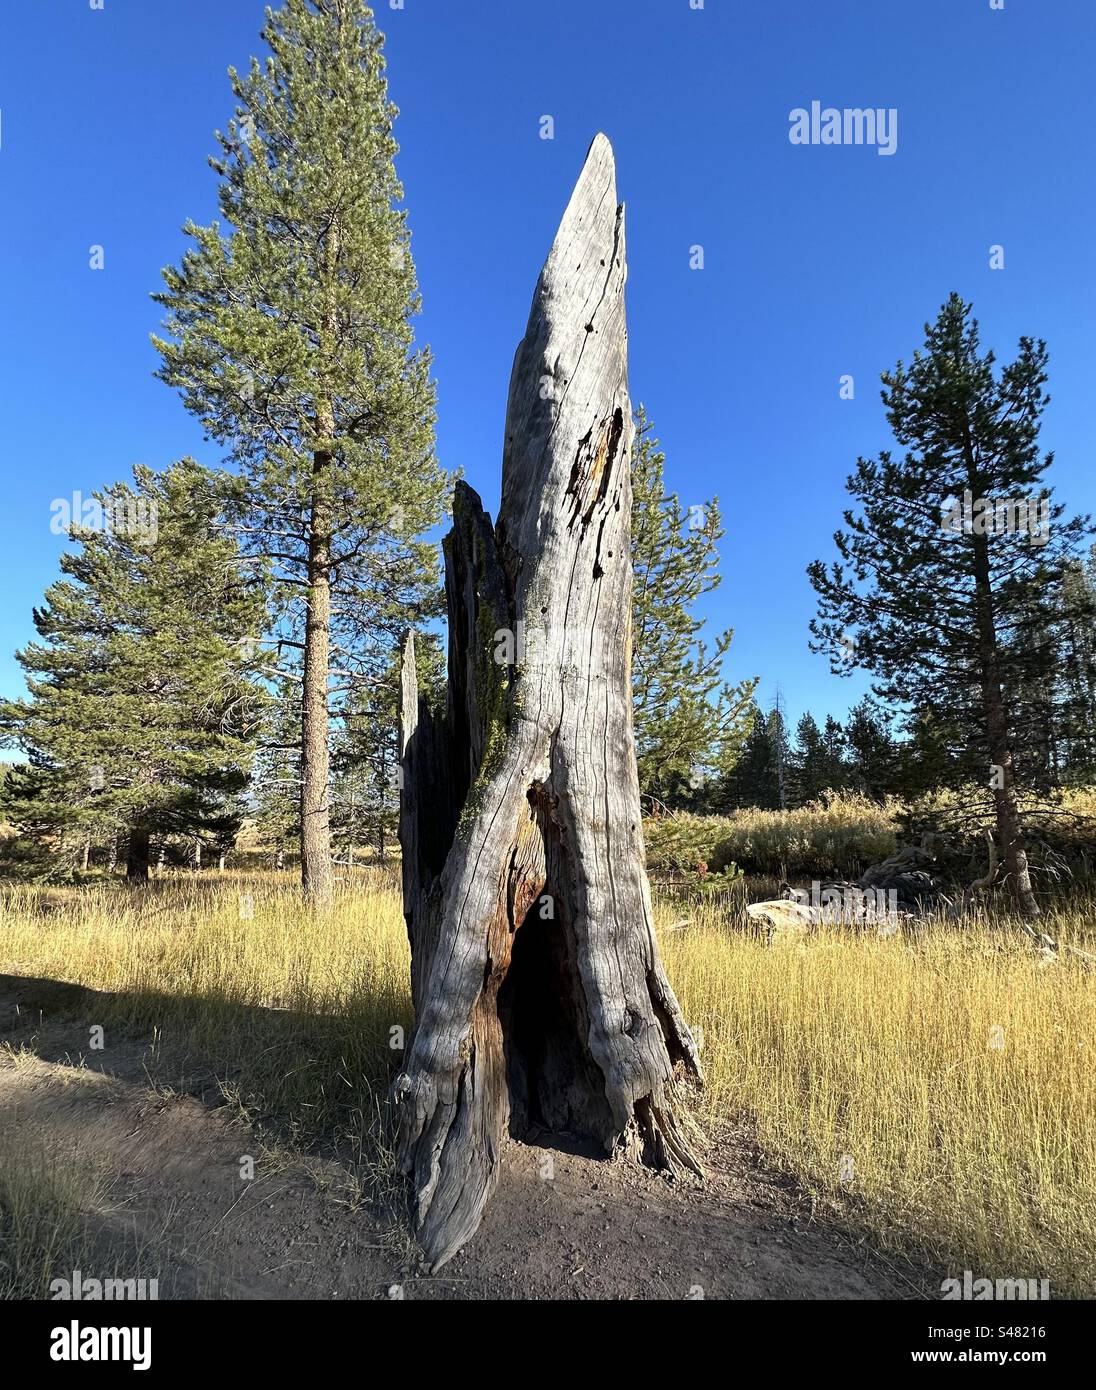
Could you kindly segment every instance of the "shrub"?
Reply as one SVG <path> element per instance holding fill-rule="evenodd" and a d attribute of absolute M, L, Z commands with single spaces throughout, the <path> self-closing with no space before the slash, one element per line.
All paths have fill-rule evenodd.
<path fill-rule="evenodd" d="M 749 873 L 778 875 L 785 878 L 800 876 L 858 876 L 866 867 L 892 854 L 897 847 L 894 806 L 884 806 L 854 794 L 828 794 L 821 800 L 791 811 L 742 810 L 722 821 L 723 830 L 712 852 L 708 868 L 717 873 L 732 863 Z"/>
<path fill-rule="evenodd" d="M 728 821 L 720 817 L 679 813 L 673 816 L 646 818 L 643 823 L 647 867 L 650 875 L 657 879 L 687 875 L 695 876 L 701 863 L 709 867 L 718 841 L 725 832 Z"/>

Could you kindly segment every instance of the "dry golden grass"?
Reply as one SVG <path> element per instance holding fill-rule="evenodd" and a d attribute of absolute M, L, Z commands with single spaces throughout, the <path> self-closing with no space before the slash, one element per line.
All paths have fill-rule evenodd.
<path fill-rule="evenodd" d="M 733 863 L 753 875 L 762 874 L 785 878 L 798 874 L 857 874 L 864 865 L 881 860 L 894 851 L 899 803 L 890 801 L 884 807 L 867 798 L 850 793 L 825 793 L 820 799 L 797 809 L 778 811 L 747 808 L 722 816 L 677 812 L 671 816 L 647 817 L 643 825 L 649 871 L 656 880 L 671 874 L 694 875 L 701 860 L 713 871 L 720 872 Z"/>
<path fill-rule="evenodd" d="M 105 1198 L 106 1184 L 89 1155 L 51 1143 L 20 1115 L 8 1113 L 0 1130 L 0 1300 L 47 1299 L 51 1280 L 58 1269 L 77 1269 L 88 1246 L 88 1216 Z M 17 1067 L 23 1062 L 19 1054 L 1 1048 L 0 1065 Z"/>
<path fill-rule="evenodd" d="M 1050 1277 L 1057 1292 L 1091 1296 L 1096 1236 L 1096 997 L 1093 977 L 1078 960 L 1042 961 L 1018 933 L 999 928 L 930 927 L 915 939 L 821 932 L 804 944 L 766 945 L 724 927 L 702 909 L 690 930 L 668 935 L 663 944 L 667 968 L 689 1019 L 703 1029 L 707 1086 L 704 1105 L 712 1117 L 745 1111 L 764 1150 L 816 1191 L 837 1201 L 889 1242 L 918 1239 L 955 1265 L 997 1275 Z"/>
<path fill-rule="evenodd" d="M 719 871 L 732 862 L 752 873 L 779 875 L 834 875 L 857 874 L 865 865 L 883 860 L 896 849 L 897 802 L 882 806 L 867 798 L 851 793 L 829 793 L 803 807 L 784 811 L 744 809 L 724 818 L 722 832 L 713 848 L 710 867 Z"/>
<path fill-rule="evenodd" d="M 715 873 L 734 863 L 752 876 L 767 875 L 782 880 L 858 876 L 867 865 L 881 861 L 895 851 L 904 820 L 935 827 L 943 836 L 943 850 L 953 858 L 952 869 L 968 881 L 981 873 L 962 871 L 962 861 L 973 853 L 972 865 L 983 865 L 984 832 L 995 824 L 992 798 L 987 787 L 970 787 L 961 792 L 941 790 L 906 803 L 891 797 L 883 805 L 850 791 L 825 793 L 816 801 L 785 811 L 745 808 L 722 816 L 681 813 L 644 819 L 644 833 L 649 871 L 654 879 L 695 878 L 700 861 Z M 1034 796 L 1020 799 L 1028 821 L 1036 884 L 1040 891 L 1050 891 L 1068 881 L 1068 872 L 1090 877 L 1096 862 L 1096 788 L 1071 788 L 1051 800 Z"/>
<path fill-rule="evenodd" d="M 914 938 L 820 933 L 805 944 L 772 947 L 727 925 L 724 908 L 707 903 L 691 909 L 692 926 L 662 935 L 666 965 L 691 1023 L 703 1029 L 707 1088 L 700 1105 L 711 1120 L 747 1115 L 769 1155 L 886 1241 L 922 1241 L 951 1264 L 991 1276 L 1050 1277 L 1058 1294 L 1091 1295 L 1096 1200 L 1096 979 L 1077 957 L 1044 964 L 1020 933 L 1001 927 L 928 927 Z M 213 1069 L 228 1097 L 291 1128 L 302 1139 L 337 1139 L 353 1163 L 367 1153 L 384 1084 L 400 1052 L 391 1048 L 392 1029 L 409 1026 L 408 951 L 398 896 L 391 881 L 365 873 L 342 891 L 329 919 L 305 914 L 289 877 L 267 875 L 160 881 L 147 891 L 11 889 L 0 900 L 0 972 L 74 981 L 101 992 L 94 1021 L 157 1033 L 155 1065 Z M 1053 933 L 1081 943 L 1094 915 L 1088 909 L 1053 921 Z M 682 916 L 681 905 L 667 904 L 661 922 Z"/>
<path fill-rule="evenodd" d="M 377 1095 L 400 1052 L 392 1047 L 394 1028 L 410 1028 L 409 955 L 399 898 L 390 880 L 375 871 L 362 871 L 352 889 L 343 887 L 329 918 L 313 919 L 302 908 L 293 875 L 269 873 L 163 877 L 141 891 L 110 883 L 94 889 L 10 889 L 0 895 L 0 972 L 74 982 L 103 993 L 91 1003 L 98 1023 L 155 1035 L 161 1080 L 172 1082 L 213 1068 L 227 1097 L 250 1112 L 275 1118 L 305 1140 L 336 1136 L 360 1150 L 376 1129 Z"/>

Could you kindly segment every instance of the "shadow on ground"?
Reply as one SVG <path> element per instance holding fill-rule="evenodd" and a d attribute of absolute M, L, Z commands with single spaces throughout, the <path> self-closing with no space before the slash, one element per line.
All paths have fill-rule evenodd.
<path fill-rule="evenodd" d="M 418 1273 L 412 1245 L 392 1215 L 364 1201 L 345 1164 L 325 1144 L 295 1145 L 253 1125 L 240 1110 L 224 1103 L 225 1070 L 214 1057 L 172 1057 L 169 1038 L 180 1001 L 141 999 L 141 1016 L 163 1018 L 161 1031 L 106 1028 L 103 1048 L 91 1047 L 93 1025 L 128 1013 L 125 999 L 56 980 L 0 974 L 0 1127 L 87 1165 L 102 1187 L 91 1217 L 84 1275 L 158 1278 L 161 1297 L 201 1298 L 476 1299 L 859 1299 L 939 1297 L 941 1273 L 927 1260 L 915 1262 L 887 1255 L 818 1218 L 794 1183 L 769 1173 L 745 1131 L 724 1130 L 707 1144 L 708 1182 L 666 1178 L 630 1164 L 591 1157 L 580 1143 L 538 1132 L 535 1143 L 506 1142 L 497 1189 L 477 1237 L 434 1277 Z M 281 1012 L 235 1004 L 234 1028 L 253 1032 L 258 1044 L 287 1023 Z M 294 1019 L 294 1040 L 306 1053 L 308 1029 L 328 1021 Z"/>

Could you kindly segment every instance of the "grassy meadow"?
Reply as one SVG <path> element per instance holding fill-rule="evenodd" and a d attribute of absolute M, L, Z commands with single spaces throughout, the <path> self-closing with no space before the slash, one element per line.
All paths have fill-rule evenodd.
<path fill-rule="evenodd" d="M 771 1162 L 792 1174 L 854 1227 L 897 1249 L 911 1243 L 953 1267 L 998 1276 L 1050 1277 L 1057 1295 L 1091 1296 L 1096 1202 L 1096 980 L 1080 956 L 1043 960 L 1023 935 L 1001 922 L 936 923 L 890 937 L 822 930 L 805 940 L 773 945 L 741 929 L 740 912 L 750 881 L 740 879 L 726 895 L 659 895 L 656 911 L 666 966 L 691 1024 L 702 1031 L 707 1087 L 689 1102 L 712 1135 L 723 1122 L 748 1122 Z M 407 945 L 396 881 L 378 870 L 357 870 L 326 920 L 303 913 L 293 874 L 230 872 L 168 875 L 135 892 L 114 881 L 90 887 L 0 887 L 0 974 L 74 982 L 98 993 L 81 1003 L 81 1020 L 103 1025 L 108 1043 L 119 1035 L 150 1040 L 146 1068 L 154 1084 L 194 1088 L 196 1076 L 255 1118 L 273 1122 L 293 1143 L 335 1151 L 364 1188 L 388 1181 L 378 1122 L 385 1087 L 410 1018 Z M 1096 903 L 1051 916 L 1048 931 L 1081 946 L 1096 922 Z M 70 1220 L 72 1194 L 63 1182 L 56 1199 Z"/>

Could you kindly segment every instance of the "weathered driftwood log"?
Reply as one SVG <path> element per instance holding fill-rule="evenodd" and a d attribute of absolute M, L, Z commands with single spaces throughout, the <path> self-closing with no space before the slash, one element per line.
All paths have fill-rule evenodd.
<path fill-rule="evenodd" d="M 420 698 L 410 639 L 403 667 L 401 843 L 416 1025 L 394 1090 L 401 1166 L 410 1177 L 416 1225 L 427 1260 L 436 1269 L 475 1233 L 494 1183 L 503 1136 L 537 1127 L 595 1138 L 608 1154 L 625 1151 L 661 1166 L 699 1168 L 675 1116 L 675 1067 L 699 1079 L 697 1051 L 659 959 L 645 870 L 631 708 L 630 405 L 627 390 L 624 226 L 610 144 L 600 134 L 593 143 L 536 287 L 525 336 L 516 350 L 506 415 L 501 508 L 493 529 L 474 491 L 458 484 L 446 550 L 449 643 L 447 707 L 438 713 Z"/>

